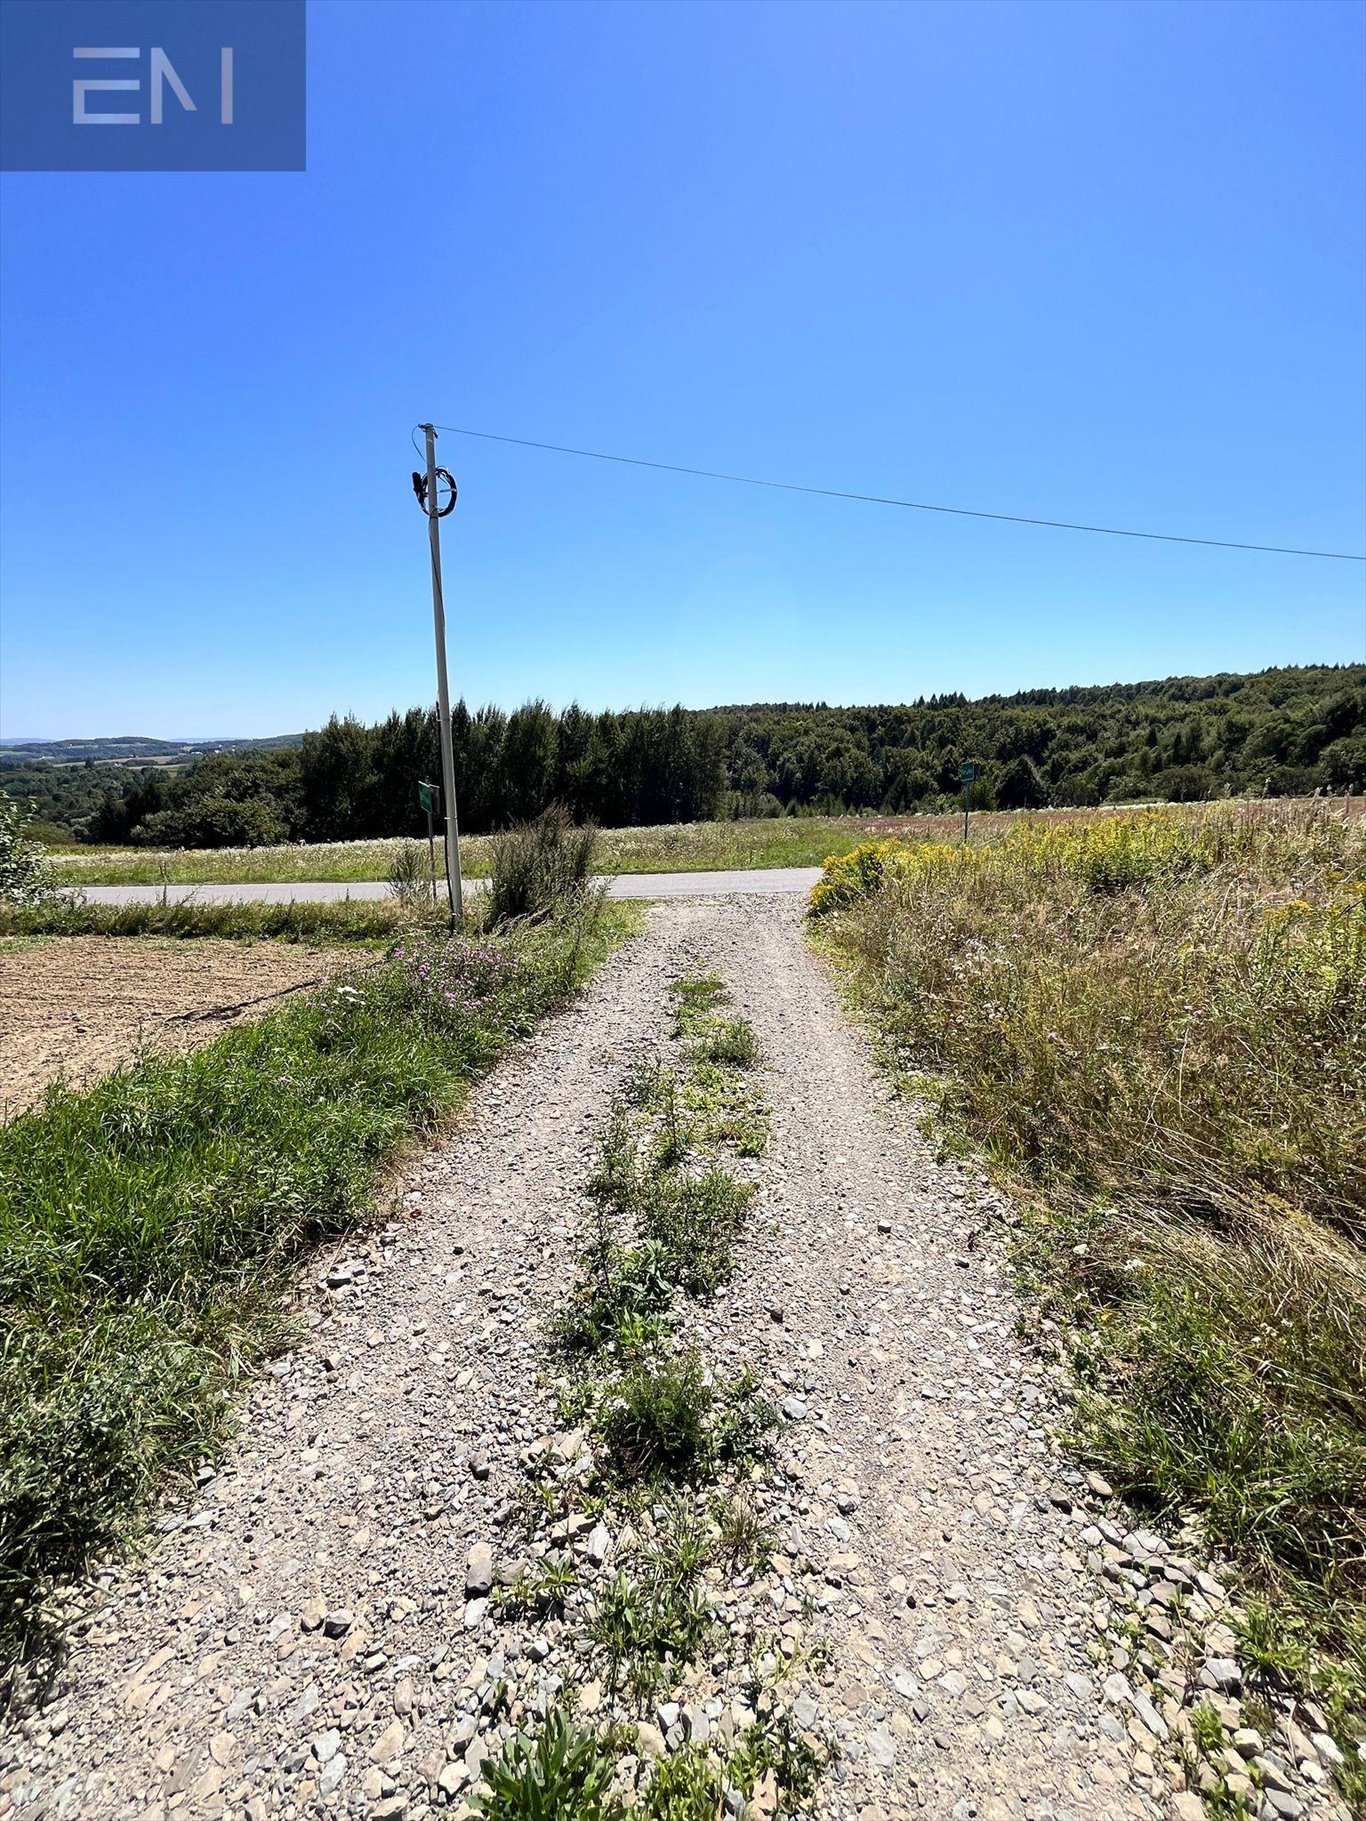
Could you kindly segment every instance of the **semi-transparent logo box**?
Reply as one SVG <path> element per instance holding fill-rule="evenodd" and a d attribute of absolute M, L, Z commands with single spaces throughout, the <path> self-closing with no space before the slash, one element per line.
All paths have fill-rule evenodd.
<path fill-rule="evenodd" d="M 306 0 L 0 0 L 0 169 L 19 171 L 303 171 L 306 157 Z"/>

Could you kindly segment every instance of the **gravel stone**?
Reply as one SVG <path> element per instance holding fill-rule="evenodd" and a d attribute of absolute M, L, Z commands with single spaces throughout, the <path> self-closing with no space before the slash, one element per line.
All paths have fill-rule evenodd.
<path fill-rule="evenodd" d="M 465 1584 L 466 1595 L 473 1599 L 489 1594 L 493 1585 L 494 1557 L 491 1545 L 485 1542 L 478 1542 L 471 1548 L 468 1555 Z"/>

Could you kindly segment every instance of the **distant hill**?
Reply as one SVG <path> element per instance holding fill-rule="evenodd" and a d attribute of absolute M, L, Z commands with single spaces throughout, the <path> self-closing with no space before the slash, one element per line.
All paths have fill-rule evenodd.
<path fill-rule="evenodd" d="M 56 740 L 0 740 L 0 791 L 31 808 L 41 837 L 56 842 L 85 837 L 86 825 L 107 798 L 120 800 L 148 774 L 170 779 L 217 755 L 297 749 L 302 735 L 282 735 L 256 739 L 231 738 L 209 741 L 177 741 L 135 736 Z"/>
<path fill-rule="evenodd" d="M 268 750 L 297 747 L 303 736 L 296 734 L 254 738 L 230 737 L 216 740 L 174 741 L 141 736 L 122 736 L 83 739 L 0 741 L 0 761 L 38 761 L 56 764 L 102 763 L 142 766 L 152 764 L 186 764 L 215 752 L 255 749 Z"/>

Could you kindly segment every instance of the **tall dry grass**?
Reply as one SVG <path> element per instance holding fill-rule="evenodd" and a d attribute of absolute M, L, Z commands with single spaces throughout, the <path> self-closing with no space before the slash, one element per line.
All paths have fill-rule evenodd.
<path fill-rule="evenodd" d="M 1225 807 L 1195 816 L 1159 811 L 1019 829 L 992 846 L 880 843 L 830 863 L 812 906 L 896 1068 L 1023 1193 L 1030 1212 L 1018 1252 L 1023 1280 L 1068 1332 L 1081 1387 L 1078 1439 L 1129 1497 L 1162 1510 L 1199 1512 L 1212 1540 L 1242 1563 L 1253 1651 L 1268 1675 L 1313 1682 L 1347 1740 L 1366 1718 L 1366 857 L 1366 829 L 1337 805 Z"/>

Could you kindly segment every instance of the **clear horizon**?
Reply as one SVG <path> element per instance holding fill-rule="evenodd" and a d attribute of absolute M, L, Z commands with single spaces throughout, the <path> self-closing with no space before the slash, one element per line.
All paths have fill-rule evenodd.
<path fill-rule="evenodd" d="M 1327 4 L 1019 5 L 444 5 L 334 0 L 310 11 L 307 173 L 7 174 L 1 180 L 5 363 L 0 481 L 0 739 L 115 737 L 8 732 L 11 727 L 129 727 L 159 739 L 260 738 L 350 712 L 367 721 L 434 695 L 425 529 L 409 485 L 416 419 L 817 486 L 1195 537 L 1366 551 L 1364 10 Z M 441 434 L 437 456 L 461 481 L 444 539 L 452 693 L 471 702 L 894 702 L 1366 659 L 1366 570 L 1363 565 L 1114 539 L 728 486 Z"/>

